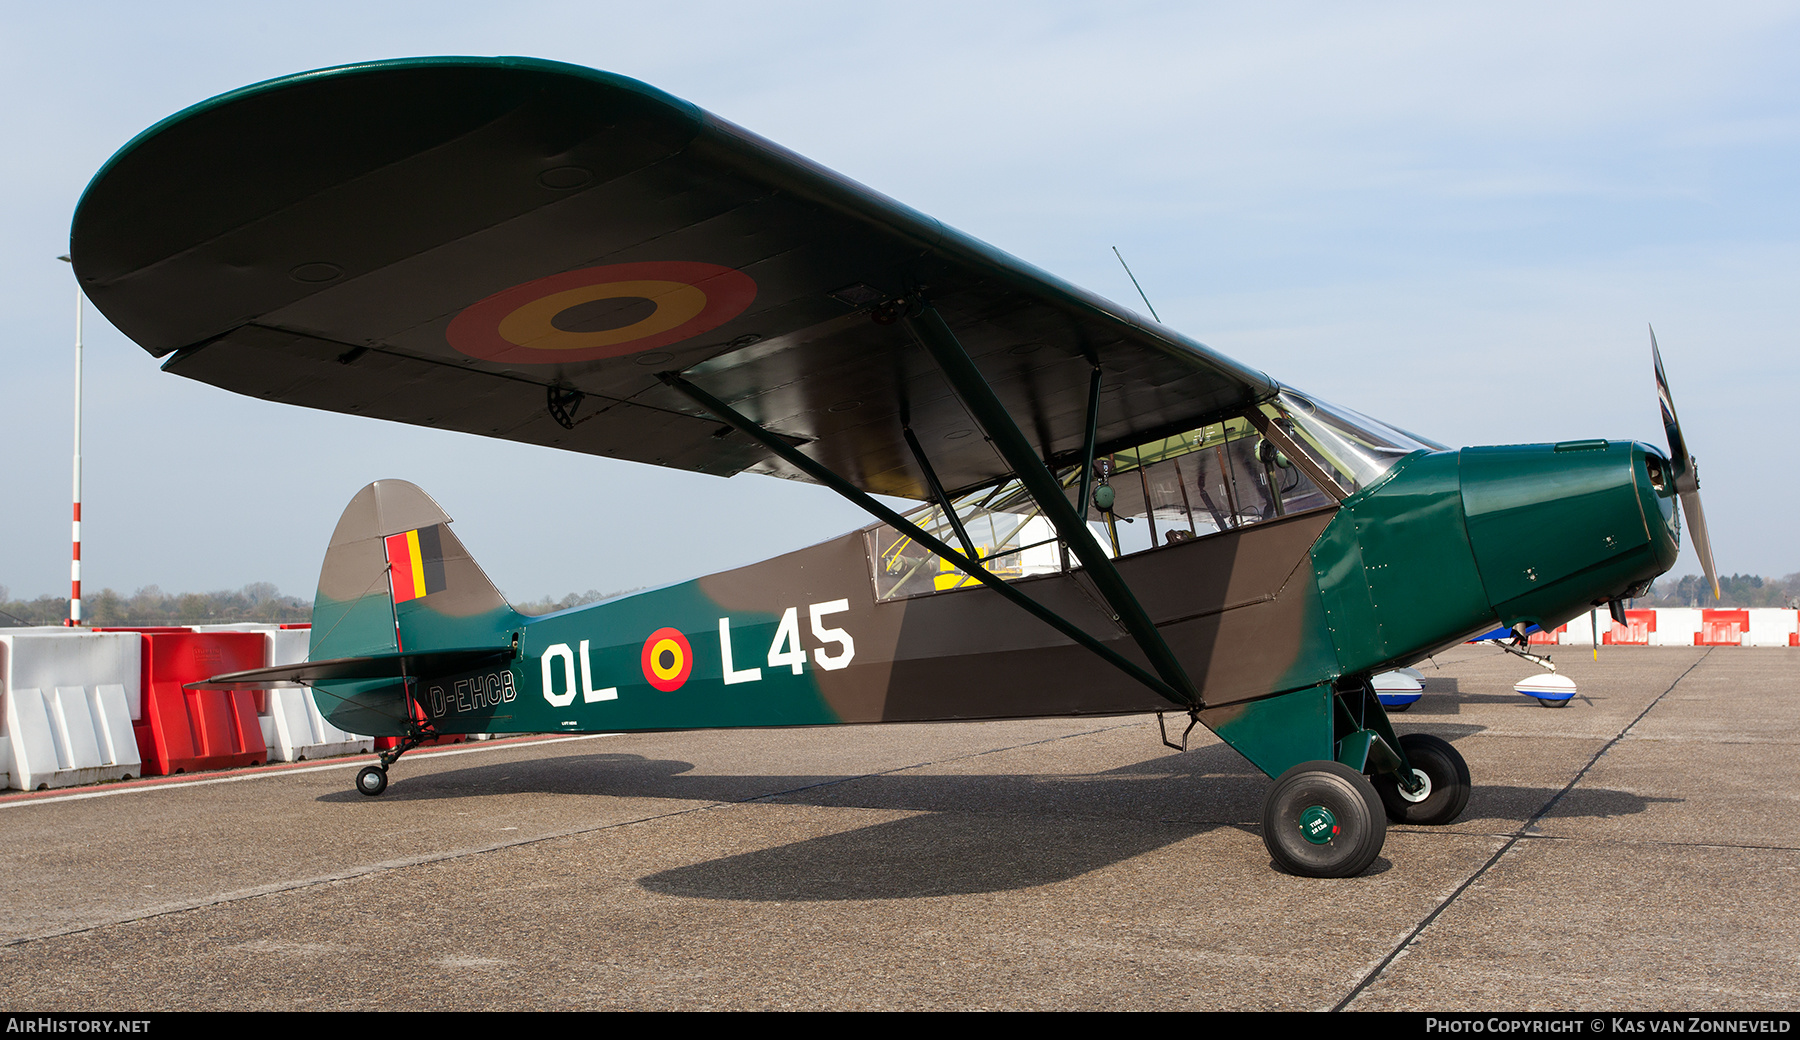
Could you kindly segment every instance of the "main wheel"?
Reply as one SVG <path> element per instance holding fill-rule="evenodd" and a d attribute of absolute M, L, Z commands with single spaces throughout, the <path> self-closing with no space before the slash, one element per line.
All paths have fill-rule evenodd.
<path fill-rule="evenodd" d="M 1426 784 L 1420 792 L 1407 793 L 1392 774 L 1375 777 L 1374 784 L 1383 804 L 1387 818 L 1397 823 L 1439 825 L 1452 822 L 1461 814 L 1468 801 L 1471 785 L 1470 773 L 1462 756 L 1449 742 L 1428 734 L 1416 733 L 1400 736 L 1400 743 L 1415 773 Z"/>
<path fill-rule="evenodd" d="M 376 766 L 368 766 L 359 771 L 356 778 L 356 789 L 365 796 L 377 796 L 383 793 L 388 783 L 386 769 Z"/>
<path fill-rule="evenodd" d="M 1537 698 L 1539 704 L 1544 707 L 1549 708 L 1563 708 L 1567 706 L 1571 698 L 1555 699 Z"/>
<path fill-rule="evenodd" d="M 1309 761 L 1290 768 L 1277 779 L 1264 801 L 1263 834 L 1266 847 L 1279 869 L 1292 874 L 1310 877 L 1347 877 L 1359 874 L 1372 863 L 1384 844 L 1386 823 L 1380 798 L 1367 778 L 1353 769 L 1333 761 Z"/>

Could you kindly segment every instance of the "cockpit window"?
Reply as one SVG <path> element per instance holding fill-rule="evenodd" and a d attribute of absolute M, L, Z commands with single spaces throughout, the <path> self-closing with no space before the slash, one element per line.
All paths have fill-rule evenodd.
<path fill-rule="evenodd" d="M 1261 415 L 1236 417 L 1096 457 L 1088 502 L 1079 504 L 1080 466 L 1063 466 L 1054 474 L 1072 504 L 1083 513 L 1091 537 L 1113 557 L 1149 551 L 1303 511 L 1333 505 L 1339 493 L 1352 492 L 1376 480 L 1406 454 L 1438 447 L 1376 421 L 1284 388 L 1279 397 L 1259 406 Z M 954 497 L 951 503 L 981 561 L 991 573 L 1007 580 L 1064 572 L 1080 566 L 1020 481 L 1011 479 Z M 878 525 L 868 530 L 877 599 L 888 600 L 976 586 L 981 583 L 889 526 Z M 962 543 L 941 507 L 934 504 L 918 507 L 907 518 L 946 544 L 960 549 Z M 1275 426 L 1340 486 L 1341 492 L 1327 493 L 1280 446 L 1281 434 L 1261 435 L 1258 426 Z"/>
<path fill-rule="evenodd" d="M 952 504 L 980 559 L 991 573 L 1008 580 L 1040 574 L 1058 573 L 1065 565 L 1054 527 L 1016 478 L 953 498 Z M 882 600 L 975 586 L 981 583 L 885 523 L 869 530 L 877 598 Z M 962 548 L 958 536 L 940 506 L 928 505 L 910 512 L 908 519 L 951 547 Z"/>

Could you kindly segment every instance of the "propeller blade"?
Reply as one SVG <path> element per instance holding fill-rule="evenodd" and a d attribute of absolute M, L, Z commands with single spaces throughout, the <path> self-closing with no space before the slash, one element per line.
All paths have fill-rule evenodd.
<path fill-rule="evenodd" d="M 1652 343 L 1653 361 L 1662 420 L 1670 450 L 1669 460 L 1677 490 L 1683 492 L 1698 489 L 1697 475 L 1693 474 L 1692 458 L 1687 451 L 1673 403 L 1653 327 L 1649 330 Z"/>
<path fill-rule="evenodd" d="M 1673 479 L 1692 537 L 1693 545 L 1716 601 L 1722 597 L 1700 497 L 1696 462 L 1687 450 L 1673 403 L 1653 327 L 1650 327 L 1653 360 L 1662 419 L 1670 450 L 1669 458 Z"/>
<path fill-rule="evenodd" d="M 1682 508 L 1687 518 L 1695 551 L 1714 594 L 1715 601 L 1721 598 L 1721 592 L 1698 489 L 1680 494 Z"/>

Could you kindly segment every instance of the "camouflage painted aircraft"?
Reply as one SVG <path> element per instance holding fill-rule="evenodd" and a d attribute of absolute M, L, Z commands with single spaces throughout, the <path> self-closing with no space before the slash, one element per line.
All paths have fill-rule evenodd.
<path fill-rule="evenodd" d="M 1680 493 L 1700 534 L 1694 473 L 1663 390 L 1671 455 L 1625 440 L 1451 450 L 1310 397 L 644 84 L 589 69 L 525 58 L 432 58 L 346 66 L 259 83 L 180 111 L 132 140 L 96 175 L 73 218 L 72 253 L 81 286 L 112 321 L 174 373 L 254 397 L 713 474 L 761 473 L 824 484 L 869 511 L 870 527 L 768 562 L 537 618 L 516 613 L 465 551 L 438 505 L 409 483 L 381 480 L 356 495 L 333 534 L 317 592 L 309 663 L 214 679 L 220 687 L 305 683 L 329 719 L 351 731 L 402 738 L 356 785 L 376 796 L 401 753 L 438 734 L 661 730 L 1180 712 L 1207 726 L 1271 778 L 1263 835 L 1279 868 L 1316 877 L 1359 874 L 1381 851 L 1388 821 L 1447 824 L 1469 797 L 1469 771 L 1451 744 L 1424 734 L 1396 736 L 1367 679 L 1498 625 L 1551 625 L 1643 588 L 1677 557 Z M 923 503 L 902 516 L 872 495 Z"/>

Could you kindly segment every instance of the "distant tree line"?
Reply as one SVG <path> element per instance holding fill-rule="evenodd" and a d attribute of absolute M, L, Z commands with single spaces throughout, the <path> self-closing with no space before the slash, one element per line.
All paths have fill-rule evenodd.
<path fill-rule="evenodd" d="M 168 594 L 153 584 L 126 597 L 109 588 L 83 600 L 84 624 L 91 627 L 127 627 L 238 623 L 304 623 L 310 621 L 311 601 L 284 595 L 271 583 L 257 582 L 234 591 Z M 1631 600 L 1630 607 L 1761 607 L 1800 608 L 1800 572 L 1778 579 L 1742 574 L 1720 577 L 1722 598 L 1715 602 L 1701 575 L 1663 576 L 1656 581 L 1647 595 Z M 45 595 L 32 600 L 14 599 L 5 585 L 0 587 L 0 625 L 60 625 L 68 616 L 69 598 Z M 513 605 L 520 613 L 535 616 L 580 606 L 639 590 L 604 592 L 591 589 L 584 593 L 571 593 L 559 599 L 548 597 Z"/>
<path fill-rule="evenodd" d="M 311 601 L 284 595 L 271 583 L 257 582 L 234 591 L 169 594 L 154 585 L 141 588 L 128 597 L 108 588 L 82 598 L 83 624 L 92 627 L 128 627 L 211 624 L 246 622 L 281 623 L 304 623 L 310 619 Z M 59 625 L 69 616 L 69 598 L 44 595 L 32 600 L 13 599 L 5 586 L 0 587 L 0 624 Z"/>
<path fill-rule="evenodd" d="M 136 590 L 129 598 L 109 588 L 83 598 L 83 624 L 90 627 L 132 627 L 242 623 L 305 623 L 311 620 L 311 601 L 284 595 L 271 583 L 257 582 L 235 591 L 169 594 L 154 585 Z M 14 599 L 6 586 L 0 586 L 0 627 L 22 625 L 61 625 L 69 615 L 69 597 L 41 596 L 30 600 Z M 555 599 L 549 597 L 515 605 L 519 612 L 534 616 L 583 605 L 622 594 L 591 591 Z"/>
<path fill-rule="evenodd" d="M 534 616 L 565 610 L 636 591 L 639 589 L 624 590 L 604 593 L 591 589 L 584 593 L 566 595 L 559 600 L 547 597 L 534 601 L 514 604 L 514 608 L 521 613 Z"/>
<path fill-rule="evenodd" d="M 1688 574 L 1677 579 L 1667 574 L 1657 580 L 1647 596 L 1634 601 L 1634 605 L 1641 607 L 1716 607 L 1749 608 L 1761 607 L 1800 608 L 1800 572 L 1777 579 L 1743 574 L 1719 577 L 1721 598 L 1715 602 L 1704 576 Z"/>

